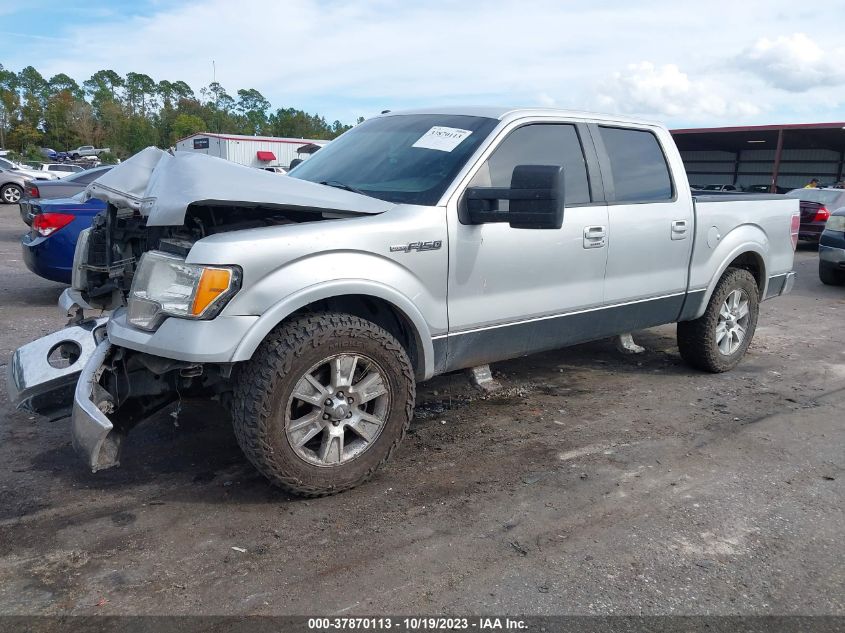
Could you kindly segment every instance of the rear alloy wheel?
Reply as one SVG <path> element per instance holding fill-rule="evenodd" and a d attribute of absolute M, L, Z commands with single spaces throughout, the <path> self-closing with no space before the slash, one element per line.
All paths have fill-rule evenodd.
<path fill-rule="evenodd" d="M 23 191 L 19 186 L 12 184 L 8 184 L 1 189 L 0 190 L 0 200 L 6 204 L 17 204 L 22 197 Z"/>
<path fill-rule="evenodd" d="M 414 373 L 406 351 L 392 335 L 373 323 L 349 314 L 321 313 L 294 318 L 272 331 L 251 358 L 240 367 L 235 380 L 232 408 L 233 425 L 239 445 L 253 465 L 275 485 L 303 496 L 321 496 L 349 489 L 365 481 L 387 460 L 403 438 L 411 419 L 415 395 Z"/>
<path fill-rule="evenodd" d="M 716 286 L 704 314 L 699 318 L 692 321 L 679 322 L 677 326 L 677 339 L 682 358 L 689 364 L 701 370 L 717 373 L 727 371 L 735 367 L 743 357 L 754 335 L 759 311 L 759 293 L 754 277 L 747 270 L 732 268 L 726 271 Z"/>

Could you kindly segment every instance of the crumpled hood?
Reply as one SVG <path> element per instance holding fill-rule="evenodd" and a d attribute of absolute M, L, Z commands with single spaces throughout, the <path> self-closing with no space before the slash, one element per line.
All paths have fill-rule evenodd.
<path fill-rule="evenodd" d="M 183 225 L 187 208 L 192 204 L 229 205 L 283 209 L 311 210 L 359 214 L 380 214 L 396 205 L 389 202 L 343 190 L 240 165 L 218 158 L 191 152 L 179 152 L 172 154 L 155 147 L 148 147 L 106 173 L 87 187 L 86 197 L 95 197 L 119 207 L 139 210 L 147 219 L 147 226 Z"/>

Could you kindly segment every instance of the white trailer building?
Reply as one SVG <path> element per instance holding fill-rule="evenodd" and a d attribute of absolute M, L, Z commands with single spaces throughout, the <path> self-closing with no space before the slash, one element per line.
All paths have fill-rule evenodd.
<path fill-rule="evenodd" d="M 221 134 L 204 132 L 193 134 L 178 141 L 175 147 L 177 151 L 189 151 L 207 154 L 251 167 L 262 168 L 278 166 L 287 168 L 294 159 L 306 159 L 329 141 L 323 140 L 249 136 L 245 135 Z"/>

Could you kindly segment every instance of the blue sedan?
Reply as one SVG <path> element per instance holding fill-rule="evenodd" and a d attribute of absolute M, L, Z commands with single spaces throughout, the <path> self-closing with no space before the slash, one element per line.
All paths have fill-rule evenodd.
<path fill-rule="evenodd" d="M 107 206 L 104 202 L 93 198 L 83 202 L 81 193 L 69 199 L 39 200 L 33 207 L 32 211 L 34 215 L 31 231 L 22 237 L 23 258 L 26 265 L 32 272 L 46 279 L 68 284 L 71 282 L 73 259 L 78 236 L 82 230 L 91 227 L 94 217 Z"/>

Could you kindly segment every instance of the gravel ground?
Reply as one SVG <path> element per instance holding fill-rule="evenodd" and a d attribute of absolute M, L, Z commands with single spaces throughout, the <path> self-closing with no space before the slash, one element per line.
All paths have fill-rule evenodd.
<path fill-rule="evenodd" d="M 11 410 L 4 389 L 0 389 L 0 613 L 5 614 L 632 614 L 845 614 L 845 504 L 843 498 L 845 448 L 845 289 L 823 287 L 816 276 L 816 252 L 801 248 L 795 258 L 799 279 L 792 295 L 764 303 L 754 344 L 738 369 L 723 375 L 700 374 L 681 363 L 670 325 L 636 334 L 647 353 L 632 357 L 619 355 L 609 340 L 495 365 L 494 370 L 506 390 L 485 400 L 458 374 L 423 383 L 412 431 L 390 464 L 364 486 L 339 496 L 306 502 L 271 488 L 240 455 L 225 412 L 209 402 L 187 404 L 176 422 L 167 413 L 136 428 L 129 438 L 120 468 L 92 475 L 72 453 L 67 419 L 53 423 Z M 64 325 L 54 305 L 63 287 L 31 275 L 21 262 L 18 239 L 23 230 L 16 207 L 0 206 L 0 370 L 2 376 L 14 348 Z"/>

